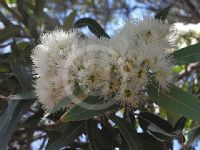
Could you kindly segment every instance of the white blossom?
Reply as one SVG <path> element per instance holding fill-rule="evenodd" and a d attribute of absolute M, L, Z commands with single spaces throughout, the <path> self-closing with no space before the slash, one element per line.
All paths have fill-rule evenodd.
<path fill-rule="evenodd" d="M 66 96 L 65 87 L 66 86 L 73 86 L 74 82 L 74 80 L 73 75 L 66 78 L 63 78 L 63 71 L 65 71 L 65 61 L 67 57 L 69 52 L 74 48 L 79 41 L 80 37 L 78 32 L 74 31 L 70 31 L 68 32 L 58 29 L 54 30 L 56 31 L 49 32 L 42 35 L 40 39 L 40 44 L 33 50 L 32 55 L 33 64 L 33 69 L 36 79 L 35 84 L 34 84 L 36 96 L 37 96 L 39 101 L 43 104 L 45 109 L 50 109 L 60 100 L 64 97 Z"/>
<path fill-rule="evenodd" d="M 145 89 L 146 86 L 152 82 L 152 75 L 155 79 L 155 82 L 157 82 L 162 90 L 167 90 L 170 85 L 174 80 L 172 72 L 173 63 L 172 59 L 169 55 L 169 51 L 174 45 L 174 28 L 166 22 L 160 20 L 156 20 L 151 17 L 144 17 L 143 20 L 135 19 L 131 19 L 126 21 L 124 25 L 110 40 L 110 44 L 116 51 L 119 54 L 118 63 L 122 76 L 122 80 L 128 87 L 128 89 L 132 88 L 130 95 L 136 97 L 138 92 L 139 94 L 141 90 Z M 123 87 L 119 93 L 123 100 L 122 104 L 127 98 L 127 103 L 130 103 L 130 100 L 126 97 L 124 97 L 124 84 Z M 137 104 L 137 100 L 132 102 L 133 107 Z M 134 86 L 129 84 L 131 81 Z"/>
<path fill-rule="evenodd" d="M 157 82 L 161 90 L 167 90 L 169 86 L 173 83 L 174 79 L 172 72 L 173 62 L 168 50 L 174 46 L 173 43 L 174 30 L 172 26 L 167 23 L 160 20 L 156 20 L 151 17 L 144 17 L 143 20 L 135 19 L 131 19 L 125 22 L 124 26 L 110 39 L 100 39 L 87 37 L 81 40 L 80 35 L 77 31 L 71 31 L 67 32 L 58 29 L 52 32 L 41 35 L 41 42 L 33 51 L 32 57 L 34 65 L 33 68 L 36 75 L 35 87 L 37 97 L 46 109 L 50 109 L 60 100 L 66 96 L 71 95 L 77 87 L 80 87 L 87 96 L 94 94 L 101 97 L 106 101 L 116 96 L 116 97 L 121 104 L 126 107 L 136 107 L 145 101 L 147 86 L 153 81 Z M 71 103 L 68 107 L 73 107 Z"/>

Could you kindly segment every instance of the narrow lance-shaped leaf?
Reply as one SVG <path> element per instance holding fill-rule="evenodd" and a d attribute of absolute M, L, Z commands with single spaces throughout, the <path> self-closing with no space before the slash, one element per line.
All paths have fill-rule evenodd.
<path fill-rule="evenodd" d="M 51 109 L 46 112 L 44 116 L 45 117 L 49 116 L 49 115 L 58 111 L 65 107 L 70 103 L 71 103 L 71 97 L 66 96 L 66 97 L 62 99 Z"/>
<path fill-rule="evenodd" d="M 13 100 L 28 100 L 36 98 L 36 97 L 33 92 L 34 91 L 26 91 L 18 94 L 12 95 L 11 94 L 8 98 L 8 99 Z"/>
<path fill-rule="evenodd" d="M 93 150 L 100 150 L 98 147 L 97 142 L 96 144 L 95 133 L 95 129 L 97 126 L 97 125 L 93 120 L 90 120 L 86 121 L 86 129 L 88 137 L 89 143 L 90 148 Z"/>
<path fill-rule="evenodd" d="M 184 128 L 185 124 L 187 120 L 188 119 L 183 116 L 179 118 L 179 119 L 176 123 L 174 127 L 174 130 L 177 132 L 182 132 L 182 131 Z"/>
<path fill-rule="evenodd" d="M 22 115 L 30 106 L 34 101 L 11 101 L 5 111 L 2 112 L 0 116 L 0 123 L 1 121 L 0 128 L 0 149 L 4 150 L 6 147 L 13 133 L 17 127 L 17 125 L 19 122 Z"/>
<path fill-rule="evenodd" d="M 75 123 L 70 123 L 68 127 L 67 126 L 67 130 L 59 137 L 59 139 L 54 142 L 47 147 L 47 150 L 57 150 L 62 148 L 66 146 L 70 143 L 72 142 L 81 135 L 85 128 L 85 122 L 73 122 Z"/>
<path fill-rule="evenodd" d="M 172 56 L 175 60 L 175 63 L 178 65 L 183 65 L 196 62 L 200 61 L 200 43 L 196 43 L 198 44 L 191 45 L 176 51 L 173 54 L 172 52 Z"/>
<path fill-rule="evenodd" d="M 114 115 L 109 115 L 110 119 L 118 126 L 121 133 L 126 141 L 128 145 L 130 150 L 143 150 L 143 148 L 139 139 L 137 132 L 131 128 L 130 127 L 128 123 L 124 120 Z"/>
<path fill-rule="evenodd" d="M 188 139 L 186 143 L 186 149 L 187 149 L 191 148 L 193 143 L 194 143 L 199 139 L 200 135 L 200 127 L 197 128 L 189 132 L 188 137 Z"/>
<path fill-rule="evenodd" d="M 63 122 L 72 121 L 86 120 L 95 117 L 93 116 L 97 116 L 106 112 L 112 111 L 117 109 L 117 107 L 113 104 L 111 105 L 109 101 L 102 104 L 98 101 L 98 97 L 93 97 L 91 96 L 87 98 L 86 99 L 79 103 L 80 104 L 75 106 L 68 112 L 67 112 L 61 117 L 61 121 Z M 84 103 L 88 104 L 88 106 L 87 108 L 83 107 Z M 99 104 L 100 105 L 103 106 L 107 106 L 104 108 L 100 108 Z"/>
<path fill-rule="evenodd" d="M 0 30 L 0 42 L 2 42 L 12 37 L 20 32 L 20 27 L 15 25 L 16 26 L 10 26 L 3 28 L 5 29 Z"/>
<path fill-rule="evenodd" d="M 101 38 L 99 37 L 105 37 L 109 38 L 109 36 L 99 24 L 100 23 L 97 23 L 94 19 L 88 18 L 83 18 L 81 19 L 76 22 L 75 22 L 74 26 L 78 28 L 88 26 L 88 27 L 92 33 L 94 33 L 97 37 Z"/>
<path fill-rule="evenodd" d="M 159 141 L 154 138 L 152 138 L 152 136 L 146 133 L 139 133 L 138 135 L 141 142 L 145 150 L 167 150 L 167 148 L 165 144 L 165 143 Z"/>
<path fill-rule="evenodd" d="M 162 10 L 157 14 L 156 14 L 155 18 L 158 19 L 160 19 L 164 21 L 166 18 L 172 6 L 171 4 L 170 6 L 169 6 Z"/>
<path fill-rule="evenodd" d="M 32 88 L 32 79 L 33 75 L 32 74 L 32 70 L 31 65 L 23 64 L 25 63 L 20 62 L 21 57 L 18 57 L 13 54 L 11 54 L 8 59 L 9 61 L 9 63 L 11 67 L 11 69 L 14 74 L 20 83 L 20 84 L 24 90 L 31 90 Z"/>
<path fill-rule="evenodd" d="M 77 11 L 75 9 L 74 12 L 73 10 L 65 20 L 63 26 L 65 29 L 69 29 L 73 27 L 73 25 L 76 15 L 77 15 Z"/>
<path fill-rule="evenodd" d="M 171 124 L 165 120 L 156 115 L 155 115 L 152 113 L 146 112 L 142 112 L 138 115 L 138 119 L 140 127 L 144 130 L 142 131 L 147 131 L 148 133 L 161 141 L 164 141 L 169 140 L 176 136 L 173 133 L 173 128 Z"/>
<path fill-rule="evenodd" d="M 185 116 L 195 120 L 198 121 L 200 121 L 200 100 L 195 96 L 189 93 L 184 91 L 181 89 L 174 86 L 167 92 L 163 92 L 159 90 L 158 91 L 159 87 L 154 84 L 153 84 L 147 89 L 149 89 L 148 93 L 151 98 L 154 99 L 155 103 L 169 111 L 171 111 Z"/>

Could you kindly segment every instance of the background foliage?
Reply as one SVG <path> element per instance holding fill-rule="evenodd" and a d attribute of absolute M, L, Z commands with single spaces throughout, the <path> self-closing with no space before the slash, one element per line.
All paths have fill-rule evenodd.
<path fill-rule="evenodd" d="M 199 99 L 200 95 L 200 66 L 199 62 L 200 58 L 200 44 L 195 44 L 191 42 L 195 39 L 198 43 L 200 38 L 199 34 L 193 31 L 179 35 L 178 43 L 184 42 L 189 46 L 171 53 L 176 60 L 177 65 L 174 69 L 175 72 L 179 73 L 178 80 L 168 93 L 158 93 L 158 88 L 155 84 L 149 87 L 149 93 L 150 99 L 149 103 L 140 107 L 139 111 L 134 110 L 130 113 L 121 108 L 117 113 L 110 113 L 100 119 L 93 119 L 94 117 L 111 110 L 117 110 L 112 107 L 102 111 L 92 111 L 86 110 L 78 106 L 74 107 L 67 115 L 63 110 L 58 112 L 43 119 L 44 112 L 35 100 L 32 88 L 32 80 L 30 53 L 32 48 L 37 44 L 39 35 L 47 30 L 51 30 L 57 27 L 62 27 L 66 29 L 73 27 L 84 29 L 82 31 L 88 34 L 94 33 L 98 37 L 104 36 L 108 37 L 113 33 L 113 29 L 126 17 L 138 13 L 150 11 L 158 18 L 163 19 L 167 16 L 170 22 L 198 23 L 200 19 L 200 3 L 196 0 L 179 0 L 175 1 L 169 0 L 120 0 L 116 1 L 110 0 L 104 0 L 100 1 L 96 0 L 67 0 L 0 0 L 0 93 L 0 150 L 11 149 L 41 149 L 54 150 L 63 148 L 67 150 L 77 149 L 90 150 L 109 150 L 117 148 L 123 150 L 127 149 L 134 150 L 150 149 L 155 150 L 169 149 L 174 147 L 174 140 L 180 144 L 175 146 L 184 149 L 195 149 L 195 145 L 198 141 L 200 134 L 200 103 Z M 95 100 L 87 99 L 88 103 Z"/>

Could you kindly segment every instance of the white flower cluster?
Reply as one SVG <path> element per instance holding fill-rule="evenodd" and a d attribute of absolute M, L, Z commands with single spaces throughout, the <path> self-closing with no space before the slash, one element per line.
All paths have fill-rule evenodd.
<path fill-rule="evenodd" d="M 61 30 L 57 29 L 55 31 L 46 33 L 41 36 L 41 43 L 38 45 L 36 47 L 33 51 L 32 55 L 33 63 L 33 68 L 36 79 L 35 84 L 34 84 L 36 96 L 37 96 L 39 101 L 43 104 L 45 109 L 50 109 L 60 100 L 67 95 L 64 88 L 63 84 L 69 85 L 75 79 L 71 78 L 63 78 L 63 74 L 62 73 L 64 69 L 65 71 L 65 62 L 69 54 L 72 50 L 77 44 L 79 40 L 80 36 L 76 31 L 65 32 Z"/>
<path fill-rule="evenodd" d="M 146 90 L 147 85 L 154 80 L 159 85 L 161 90 L 167 90 L 169 85 L 174 81 L 172 71 L 173 64 L 172 59 L 169 55 L 168 50 L 172 48 L 173 44 L 173 28 L 165 22 L 149 17 L 144 17 L 143 20 L 133 19 L 126 22 L 123 28 L 122 28 L 110 39 L 82 38 L 80 34 L 76 31 L 66 32 L 62 30 L 57 30 L 45 34 L 41 36 L 41 43 L 33 51 L 32 57 L 34 63 L 33 67 L 37 78 L 35 84 L 36 94 L 40 102 L 43 103 L 46 109 L 51 109 L 59 100 L 68 95 L 72 95 L 76 87 L 82 87 L 88 95 L 97 94 L 106 101 L 115 96 L 122 105 L 130 107 L 136 107 L 147 97 Z M 73 103 L 66 107 L 70 108 L 74 105 Z"/>

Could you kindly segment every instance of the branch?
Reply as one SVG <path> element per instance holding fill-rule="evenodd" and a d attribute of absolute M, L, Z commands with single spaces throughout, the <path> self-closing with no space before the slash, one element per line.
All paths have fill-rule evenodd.
<path fill-rule="evenodd" d="M 200 63 L 195 63 L 197 64 L 193 64 L 189 66 L 189 70 L 186 71 L 182 73 L 181 72 L 177 78 L 178 80 L 182 79 L 187 76 L 189 76 L 194 70 L 198 70 L 200 67 Z"/>

